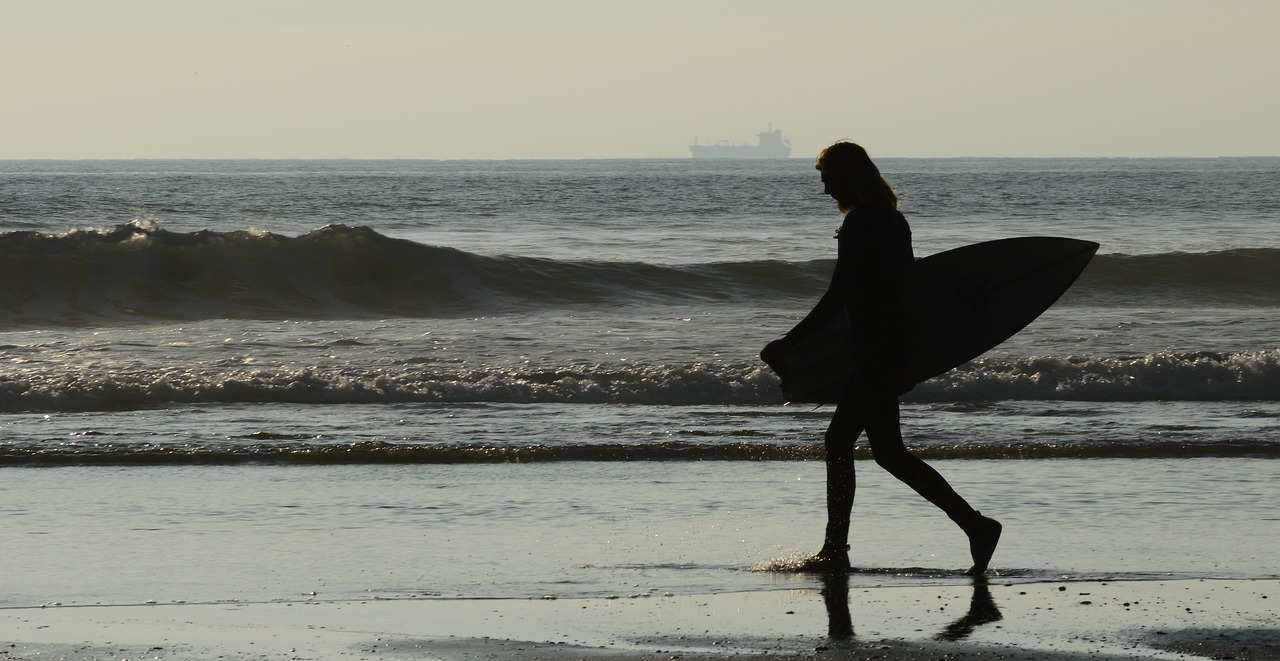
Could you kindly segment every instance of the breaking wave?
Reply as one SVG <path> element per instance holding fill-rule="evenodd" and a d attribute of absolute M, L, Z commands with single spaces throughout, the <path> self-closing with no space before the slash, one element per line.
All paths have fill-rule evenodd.
<path fill-rule="evenodd" d="M 791 262 L 771 260 L 680 265 L 595 261 L 562 261 L 516 256 L 485 256 L 388 237 L 369 228 L 332 225 L 295 237 L 252 231 L 180 233 L 137 221 L 108 230 L 75 230 L 59 236 L 21 230 L 0 235 L 0 325 L 75 324 L 146 320 L 408 317 L 442 317 L 550 306 L 809 299 L 826 285 L 832 261 Z M 1280 305 L 1280 250 L 1260 248 L 1189 254 L 1099 255 L 1061 304 L 1125 305 L 1137 301 L 1175 305 Z"/>
<path fill-rule="evenodd" d="M 602 365 L 536 369 L 423 367 L 381 368 L 158 368 L 99 373 L 38 370 L 0 374 L 0 412 L 41 411 L 101 411 L 158 408 L 177 404 L 232 403 L 350 404 L 461 402 L 518 403 L 594 403 L 664 405 L 727 405 L 770 404 L 782 401 L 776 378 L 764 365 L 700 363 L 689 365 Z M 1225 354 L 1164 352 L 1127 358 L 1035 357 L 1015 360 L 979 359 L 919 385 L 903 398 L 907 402 L 1058 401 L 1280 401 L 1280 349 Z"/>

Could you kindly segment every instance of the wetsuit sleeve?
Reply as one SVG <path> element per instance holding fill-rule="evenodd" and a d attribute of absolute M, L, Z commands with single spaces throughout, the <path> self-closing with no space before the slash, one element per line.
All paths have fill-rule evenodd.
<path fill-rule="evenodd" d="M 838 249 L 838 256 L 828 288 L 813 309 L 794 327 L 785 336 L 788 341 L 795 342 L 809 336 L 822 327 L 836 315 L 844 312 L 849 301 L 851 281 L 850 262 L 845 253 L 850 248 L 845 240 L 841 238 Z"/>

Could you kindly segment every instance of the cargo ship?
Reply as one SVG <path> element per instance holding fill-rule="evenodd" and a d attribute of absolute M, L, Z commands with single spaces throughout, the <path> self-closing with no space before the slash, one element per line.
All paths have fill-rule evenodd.
<path fill-rule="evenodd" d="M 791 146 L 780 130 L 774 130 L 770 124 L 769 130 L 758 134 L 758 144 L 754 145 L 744 144 L 730 144 L 727 140 L 711 144 L 699 144 L 695 136 L 695 143 L 689 147 L 691 154 L 693 158 L 714 158 L 729 159 L 733 158 L 754 159 L 790 158 Z"/>

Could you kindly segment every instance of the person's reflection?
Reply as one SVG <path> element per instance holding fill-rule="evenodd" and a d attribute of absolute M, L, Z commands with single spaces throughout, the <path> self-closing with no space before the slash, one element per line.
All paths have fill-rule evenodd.
<path fill-rule="evenodd" d="M 957 641 L 966 638 L 973 633 L 974 629 L 985 624 L 1001 620 L 1002 616 L 991 595 L 986 577 L 979 576 L 974 578 L 974 589 L 969 609 L 966 614 L 950 624 L 941 632 L 935 635 L 936 640 Z"/>
<path fill-rule="evenodd" d="M 1001 620 L 1002 616 L 993 599 L 986 578 L 979 576 L 974 579 L 972 596 L 968 611 L 964 615 L 948 625 L 935 636 L 935 640 L 958 641 L 969 637 L 978 626 Z M 821 592 L 828 617 L 828 637 L 835 641 L 849 640 L 855 637 L 849 605 L 849 578 L 846 572 L 832 572 L 823 575 Z"/>
<path fill-rule="evenodd" d="M 848 601 L 849 589 L 849 578 L 847 572 L 831 572 L 823 575 L 822 579 L 823 587 L 821 592 L 829 620 L 828 635 L 832 640 L 848 640 L 854 638 L 854 633 Z"/>

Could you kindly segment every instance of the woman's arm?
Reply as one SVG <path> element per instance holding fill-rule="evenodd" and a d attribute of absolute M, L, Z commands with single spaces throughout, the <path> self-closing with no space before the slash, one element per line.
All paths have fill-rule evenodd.
<path fill-rule="evenodd" d="M 844 312 L 849 301 L 851 276 L 845 241 L 840 240 L 836 264 L 827 289 L 809 313 L 786 334 L 767 345 L 760 354 L 767 362 L 771 362 L 771 356 L 781 352 L 793 344 L 811 335 L 824 326 L 836 315 Z"/>

